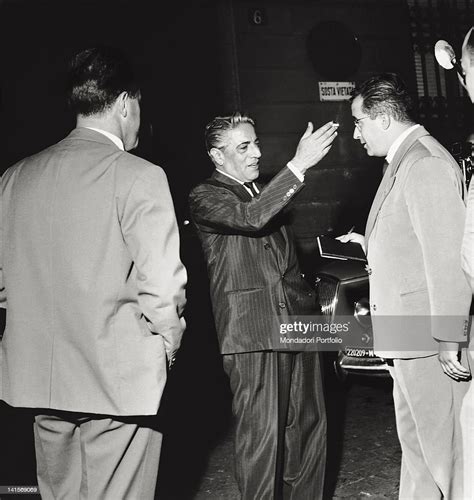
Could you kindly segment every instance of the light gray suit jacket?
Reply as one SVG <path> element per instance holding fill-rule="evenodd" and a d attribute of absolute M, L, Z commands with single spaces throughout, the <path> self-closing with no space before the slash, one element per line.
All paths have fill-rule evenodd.
<path fill-rule="evenodd" d="M 435 354 L 438 349 L 437 340 L 460 342 L 466 341 L 471 291 L 461 267 L 460 250 L 463 236 L 465 209 L 463 199 L 464 185 L 460 169 L 452 157 L 422 126 L 409 134 L 398 149 L 381 182 L 368 218 L 366 230 L 366 244 L 369 267 L 371 313 L 373 320 L 375 349 L 378 355 L 390 358 L 413 358 Z"/>
<path fill-rule="evenodd" d="M 474 178 L 470 183 L 467 201 L 467 209 L 463 243 L 462 252 L 463 268 L 471 285 L 471 288 L 474 293 Z"/>
<path fill-rule="evenodd" d="M 167 364 L 164 343 L 179 346 L 185 323 L 181 316 L 185 301 L 186 272 L 179 258 L 179 237 L 173 205 L 166 177 L 161 168 L 121 150 L 101 133 L 79 127 L 61 142 L 13 166 L 3 175 L 1 188 L 0 299 L 7 312 L 7 322 L 1 348 L 0 398 L 13 406 L 34 407 L 113 415 L 146 415 L 156 413 L 166 379 Z"/>

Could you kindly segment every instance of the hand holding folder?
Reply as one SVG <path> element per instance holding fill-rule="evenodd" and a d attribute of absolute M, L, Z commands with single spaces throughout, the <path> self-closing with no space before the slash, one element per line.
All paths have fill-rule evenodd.
<path fill-rule="evenodd" d="M 322 235 L 317 237 L 317 241 L 319 250 L 321 257 L 344 260 L 356 260 L 364 262 L 367 262 L 366 256 L 362 247 L 359 243 L 351 242 L 344 243 L 328 236 Z"/>

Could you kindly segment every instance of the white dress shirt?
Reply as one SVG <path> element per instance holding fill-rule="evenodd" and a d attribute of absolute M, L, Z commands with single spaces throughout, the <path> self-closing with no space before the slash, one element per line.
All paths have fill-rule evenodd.
<path fill-rule="evenodd" d="M 246 186 L 244 182 L 229 174 L 217 168 L 215 170 L 242 185 L 251 196 L 254 197 L 254 193 Z M 260 191 L 254 182 L 252 182 L 252 185 L 258 195 Z"/>
<path fill-rule="evenodd" d="M 85 128 L 96 131 L 96 132 L 100 133 L 108 138 L 112 141 L 123 151 L 124 151 L 124 147 L 123 143 L 121 139 L 115 135 L 107 131 L 98 128 L 92 127 L 85 127 Z"/>
<path fill-rule="evenodd" d="M 390 163 L 393 159 L 398 149 L 403 142 L 410 133 L 420 126 L 419 124 L 415 124 L 404 131 L 393 143 L 389 149 L 388 154 L 387 152 L 386 159 L 387 163 Z"/>
<path fill-rule="evenodd" d="M 254 197 L 254 193 L 246 186 L 244 182 L 229 174 L 217 168 L 216 167 L 216 171 L 232 179 L 242 185 L 251 196 Z M 295 167 L 288 161 L 287 166 L 292 172 L 300 181 L 300 182 L 304 182 L 304 175 Z M 252 185 L 258 195 L 261 192 L 253 181 Z"/>

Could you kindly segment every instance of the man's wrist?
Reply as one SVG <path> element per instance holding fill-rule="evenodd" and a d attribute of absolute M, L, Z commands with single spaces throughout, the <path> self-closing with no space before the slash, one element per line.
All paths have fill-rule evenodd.
<path fill-rule="evenodd" d="M 300 182 L 304 182 L 304 174 L 305 170 L 303 171 L 299 168 L 291 161 L 289 161 L 286 165 L 292 172 L 300 181 Z"/>
<path fill-rule="evenodd" d="M 460 347 L 458 342 L 446 341 L 439 340 L 439 350 L 446 351 L 458 351 Z"/>

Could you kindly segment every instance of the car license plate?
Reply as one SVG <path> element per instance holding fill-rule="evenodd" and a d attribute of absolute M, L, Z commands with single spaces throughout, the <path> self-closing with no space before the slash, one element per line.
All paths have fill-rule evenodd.
<path fill-rule="evenodd" d="M 353 357 L 375 357 L 375 355 L 373 349 L 360 348 L 350 347 L 346 347 L 344 351 L 345 355 Z"/>

